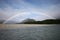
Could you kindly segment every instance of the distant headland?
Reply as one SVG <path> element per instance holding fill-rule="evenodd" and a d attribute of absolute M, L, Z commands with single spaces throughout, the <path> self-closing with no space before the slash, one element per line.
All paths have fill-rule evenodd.
<path fill-rule="evenodd" d="M 24 20 L 20 23 L 17 24 L 60 24 L 60 19 L 48 19 L 41 21 L 37 21 L 33 19 L 26 19 Z"/>
<path fill-rule="evenodd" d="M 37 21 L 33 19 L 27 19 L 23 20 L 24 21 L 17 23 L 13 23 L 16 24 L 60 24 L 60 19 L 48 19 L 40 21 Z M 0 24 L 3 24 L 4 20 L 0 20 Z"/>

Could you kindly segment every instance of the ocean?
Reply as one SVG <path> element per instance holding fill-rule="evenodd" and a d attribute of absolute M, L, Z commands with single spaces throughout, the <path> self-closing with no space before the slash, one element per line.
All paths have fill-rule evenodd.
<path fill-rule="evenodd" d="M 0 24 L 0 40 L 60 40 L 60 25 L 58 24 L 53 24 L 51 25 L 52 24 L 48 25 L 35 24 Z"/>

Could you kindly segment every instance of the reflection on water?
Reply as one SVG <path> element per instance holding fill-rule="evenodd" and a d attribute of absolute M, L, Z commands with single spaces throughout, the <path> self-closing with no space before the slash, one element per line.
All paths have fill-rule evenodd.
<path fill-rule="evenodd" d="M 60 25 L 52 25 L 50 26 L 38 26 L 32 27 L 34 26 L 30 27 L 20 28 L 10 29 L 12 28 L 8 29 L 10 28 L 4 29 L 0 29 L 0 40 L 60 40 Z"/>

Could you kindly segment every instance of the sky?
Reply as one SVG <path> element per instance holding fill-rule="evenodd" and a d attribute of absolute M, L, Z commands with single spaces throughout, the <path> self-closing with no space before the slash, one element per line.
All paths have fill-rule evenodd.
<path fill-rule="evenodd" d="M 25 19 L 28 18 L 34 19 L 38 21 L 38 20 L 42 21 L 40 20 L 51 19 L 59 19 L 60 17 L 60 0 L 0 0 L 0 20 L 5 20 L 4 23 L 16 23 L 20 22 Z"/>

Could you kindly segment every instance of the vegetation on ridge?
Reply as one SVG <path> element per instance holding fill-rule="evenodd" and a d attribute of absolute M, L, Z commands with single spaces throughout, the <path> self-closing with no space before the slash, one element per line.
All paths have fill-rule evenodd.
<path fill-rule="evenodd" d="M 16 24 L 60 24 L 60 19 L 48 19 L 41 21 L 37 21 L 33 19 L 26 19 L 21 22 Z M 1 25 L 4 21 L 5 20 L 0 20 L 0 23 Z"/>
<path fill-rule="evenodd" d="M 60 24 L 60 19 L 48 19 L 41 21 L 37 21 L 33 19 L 27 19 L 23 20 L 20 24 Z"/>

